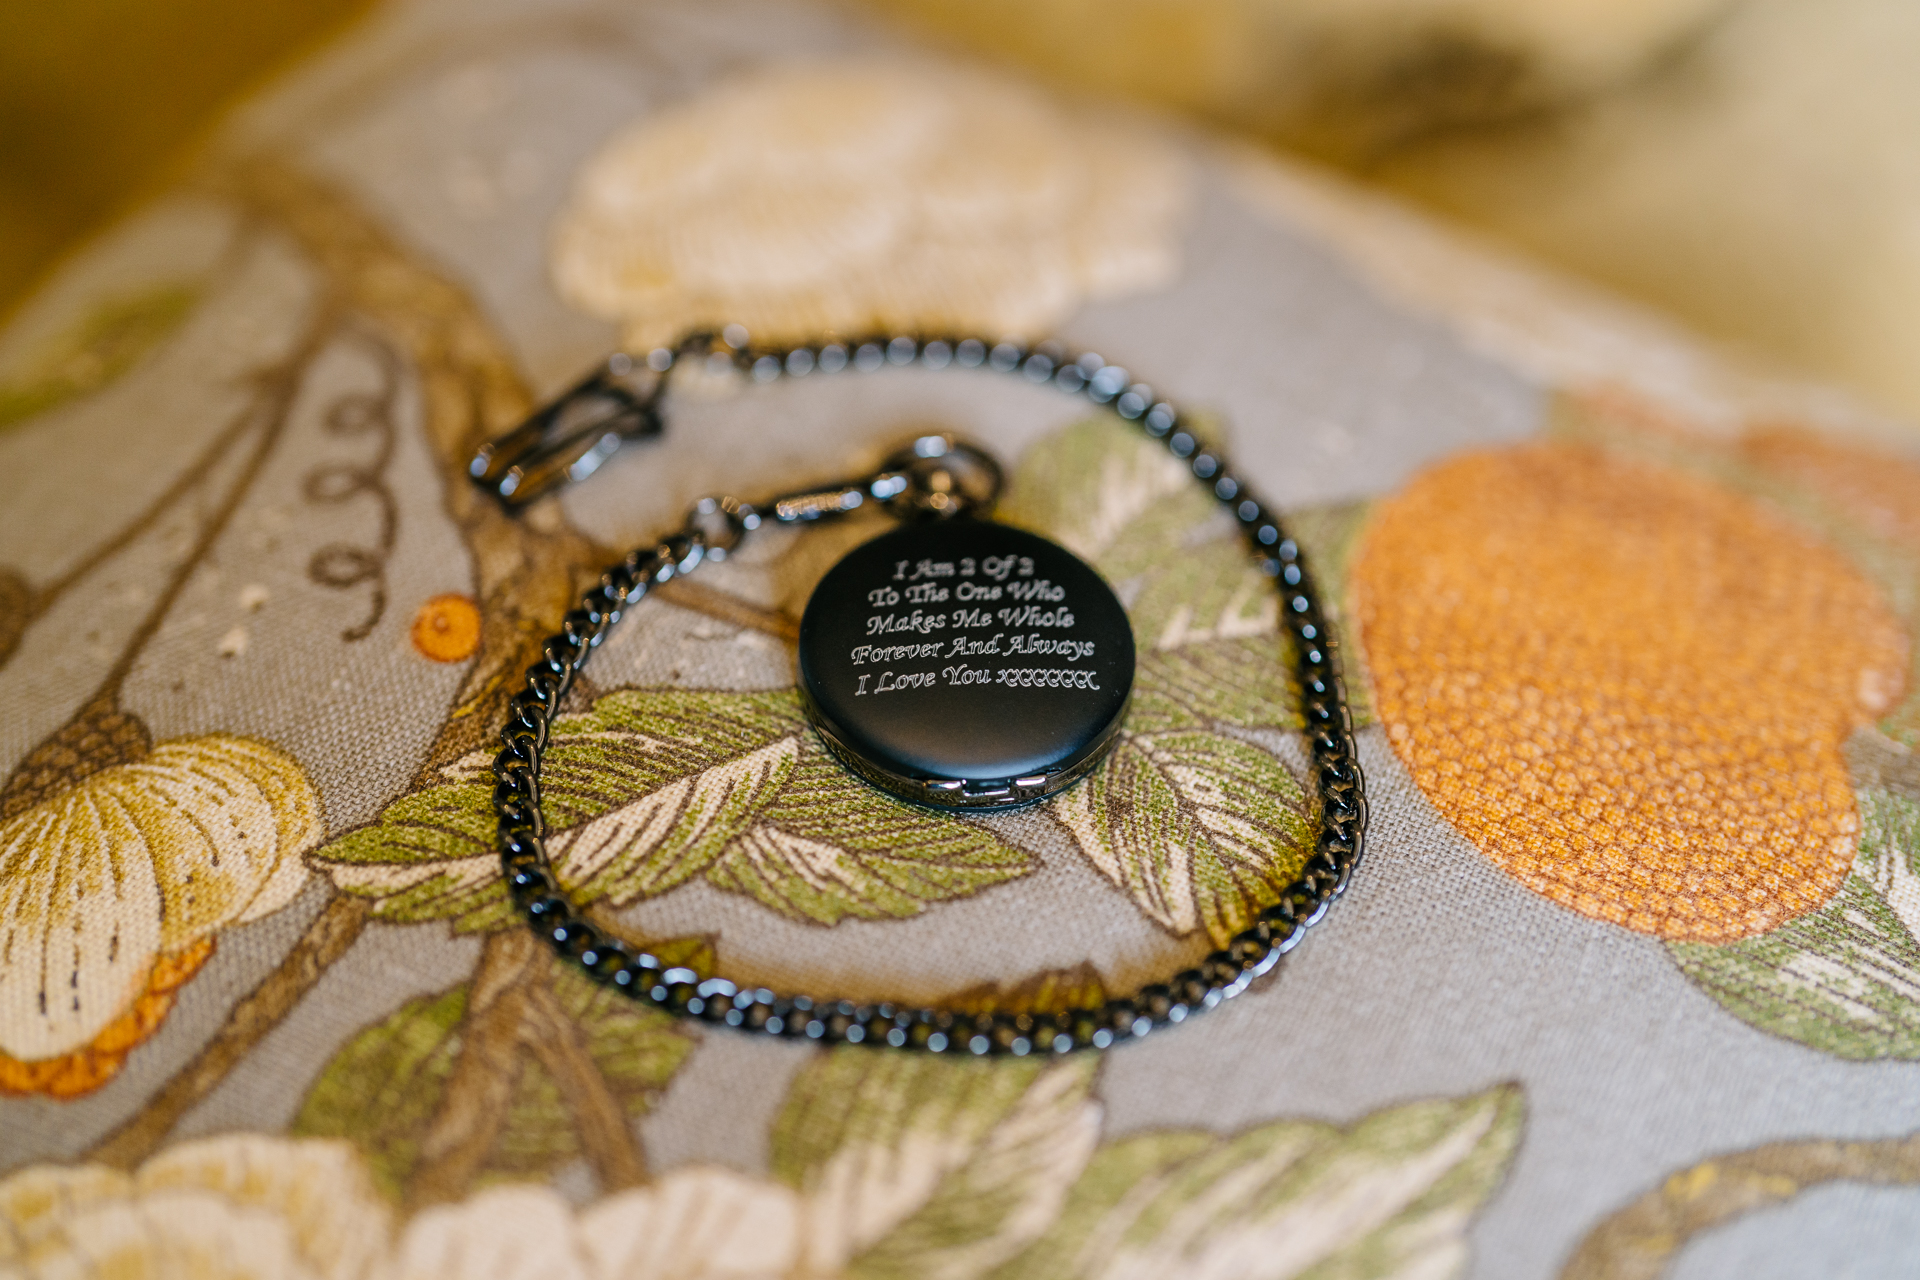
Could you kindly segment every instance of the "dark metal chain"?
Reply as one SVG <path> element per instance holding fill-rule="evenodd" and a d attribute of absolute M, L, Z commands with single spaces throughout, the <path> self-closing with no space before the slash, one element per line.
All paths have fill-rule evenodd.
<path fill-rule="evenodd" d="M 680 531 L 656 545 L 636 549 L 588 590 L 528 670 L 524 689 L 511 699 L 493 771 L 499 845 L 510 895 L 534 929 L 594 980 L 675 1015 L 786 1038 L 981 1055 L 1071 1052 L 1126 1042 L 1220 1004 L 1272 969 L 1346 887 L 1362 853 L 1367 804 L 1332 638 L 1301 549 L 1217 450 L 1203 444 L 1170 403 L 1120 368 L 1090 354 L 1071 355 L 1056 345 L 897 335 L 774 350 L 753 347 L 731 326 L 721 335 L 700 335 L 640 359 L 622 355 L 474 460 L 474 476 L 514 504 L 596 467 L 623 438 L 660 431 L 658 404 L 674 367 L 696 357 L 756 381 L 895 366 L 987 368 L 1084 396 L 1161 441 L 1233 516 L 1278 593 L 1299 683 L 1320 816 L 1316 845 L 1298 878 L 1246 929 L 1194 967 L 1099 1007 L 1046 1013 L 1000 1012 L 969 1014 L 929 1007 L 779 994 L 700 974 L 618 941 L 584 918 L 561 887 L 545 848 L 539 778 L 549 727 L 573 679 L 612 626 L 653 588 L 726 554 L 763 521 L 798 523 L 902 495 L 908 481 L 892 472 L 755 507 L 728 498 L 702 498 Z M 651 385 L 635 391 L 632 379 L 650 374 Z"/>

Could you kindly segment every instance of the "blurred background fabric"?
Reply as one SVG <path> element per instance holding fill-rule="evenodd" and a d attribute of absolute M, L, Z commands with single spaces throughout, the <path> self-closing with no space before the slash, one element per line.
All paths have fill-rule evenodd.
<path fill-rule="evenodd" d="M 975 48 L 1004 53 L 1071 82 L 1143 96 L 1252 130 L 1516 243 L 1544 258 L 1668 310 L 1704 331 L 1857 387 L 1910 415 L 1920 404 L 1913 317 L 1920 294 L 1920 161 L 1911 141 L 1920 125 L 1920 9 L 1894 0 L 1635 0 L 1615 4 L 1576 0 L 1201 0 L 1045 0 L 879 0 L 883 5 Z"/>
<path fill-rule="evenodd" d="M 204 134 L 220 109 L 371 7 L 370 0 L 74 0 L 57 4 L 16 3 L 0 6 L 0 315 L 11 311 L 63 252 L 155 187 L 183 150 Z"/>
<path fill-rule="evenodd" d="M 1032 0 L 844 0 L 848 8 L 1028 68 L 1057 83 L 1170 107 L 1339 167 L 1672 314 L 1708 334 L 1854 388 L 1907 415 L 1920 410 L 1915 314 L 1920 301 L 1920 162 L 1910 141 L 1920 124 L 1920 9 L 1893 0 Z M 223 104 L 374 6 L 374 0 L 192 0 L 164 5 L 128 0 L 82 0 L 64 5 L 10 5 L 0 19 L 0 308 L 8 309 L 66 246 L 125 206 L 207 129 Z"/>

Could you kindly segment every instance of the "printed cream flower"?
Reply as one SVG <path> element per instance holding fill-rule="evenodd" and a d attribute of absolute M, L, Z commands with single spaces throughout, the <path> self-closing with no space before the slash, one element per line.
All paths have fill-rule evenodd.
<path fill-rule="evenodd" d="M 554 239 L 553 270 L 561 293 L 587 311 L 624 323 L 628 345 L 643 350 L 697 327 L 743 323 L 760 342 L 879 329 L 952 330 L 1034 335 L 1054 326 L 1084 300 L 1156 287 L 1170 279 L 1177 265 L 1175 233 L 1186 198 L 1188 176 L 1173 151 L 1143 133 L 1124 132 L 1069 115 L 1033 91 L 984 73 L 912 62 L 825 64 L 782 68 L 741 79 L 639 123 L 607 146 L 583 171 Z"/>
<path fill-rule="evenodd" d="M 576 1207 L 546 1184 L 498 1184 L 423 1211 L 397 1229 L 353 1148 L 338 1141 L 235 1135 L 186 1143 L 154 1158 L 132 1176 L 97 1166 L 31 1168 L 0 1181 L 0 1278 L 111 1275 L 132 1280 L 270 1276 L 309 1280 L 823 1280 L 877 1274 L 975 1280 L 1103 1280 L 1249 1274 L 1280 1280 L 1309 1275 L 1448 1276 L 1466 1267 L 1466 1228 L 1513 1158 L 1525 1108 L 1517 1086 L 1387 1107 L 1344 1127 L 1284 1118 L 1233 1134 L 1160 1130 L 1098 1142 L 1102 1107 L 1091 1094 L 1092 1062 L 941 1062 L 849 1049 L 814 1056 L 796 1078 L 771 1136 L 771 1178 L 694 1165 Z"/>
<path fill-rule="evenodd" d="M 993 1085 L 913 1112 L 899 1129 L 848 1139 L 797 1186 L 713 1167 L 678 1168 L 650 1184 L 610 1195 L 577 1212 L 549 1188 L 523 1185 L 485 1190 L 458 1204 L 427 1210 L 408 1224 L 379 1280 L 737 1280 L 826 1280 L 848 1274 L 853 1262 L 943 1195 L 977 1200 L 983 1207 L 979 1231 L 936 1244 L 903 1273 L 978 1277 L 998 1266 L 1051 1227 L 1096 1148 L 1102 1108 L 1089 1098 L 1089 1064 L 1061 1063 L 1005 1081 L 1024 1091 L 982 1108 L 980 1094 L 993 1095 Z M 873 1070 L 888 1098 L 910 1107 L 918 1063 L 901 1069 L 855 1060 L 855 1072 Z"/>
<path fill-rule="evenodd" d="M 577 1214 L 560 1196 L 545 1186 L 515 1185 L 483 1190 L 462 1203 L 428 1210 L 411 1221 L 377 1280 L 716 1280 L 776 1280 L 793 1275 L 799 1237 L 799 1196 L 783 1185 L 716 1168 L 698 1167 L 674 1171 L 650 1186 L 606 1198 Z"/>
<path fill-rule="evenodd" d="M 375 1190 L 355 1149 L 347 1142 L 233 1134 L 172 1147 L 131 1175 L 100 1166 L 35 1166 L 0 1182 L 0 1277 L 110 1276 L 132 1280 L 734 1280 L 791 1276 L 799 1256 L 798 1195 L 780 1184 L 710 1167 L 679 1170 L 651 1186 L 604 1199 L 579 1214 L 546 1186 L 516 1184 L 484 1189 L 464 1201 L 423 1211 L 395 1236 L 391 1211 Z"/>
<path fill-rule="evenodd" d="M 317 796 L 297 761 L 265 742 L 223 734 L 171 740 L 147 750 L 141 730 L 138 744 L 117 763 L 17 800 L 0 827 L 0 1090 L 69 1096 L 89 1091 L 110 1078 L 127 1052 L 158 1027 L 177 989 L 210 954 L 217 929 L 263 917 L 289 903 L 308 874 L 300 855 L 323 836 Z"/>
<path fill-rule="evenodd" d="M 35 1166 L 0 1181 L 0 1277 L 110 1276 L 125 1280 L 348 1280 L 369 1275 L 389 1246 L 390 1216 L 350 1143 L 327 1141 L 291 1141 L 256 1135 L 232 1135 L 183 1144 L 160 1153 L 131 1175 L 100 1166 Z"/>
<path fill-rule="evenodd" d="M 0 1181 L 0 1278 L 102 1274 L 146 1278 L 283 1276 L 319 1280 L 828 1280 L 942 1194 L 964 1193 L 992 1206 L 993 1228 L 940 1247 L 941 1273 L 977 1277 L 1004 1261 L 1052 1225 L 1097 1145 L 1101 1107 L 1089 1098 L 1091 1063 L 1068 1062 L 1001 1072 L 948 1072 L 975 1085 L 925 1106 L 923 1064 L 862 1056 L 813 1064 L 840 1083 L 864 1078 L 883 1114 L 828 1153 L 800 1185 L 710 1167 L 690 1166 L 576 1209 L 546 1185 L 503 1184 L 419 1213 L 397 1232 L 354 1147 L 340 1141 L 234 1135 L 181 1144 L 153 1158 L 132 1176 L 98 1166 L 35 1166 Z"/>

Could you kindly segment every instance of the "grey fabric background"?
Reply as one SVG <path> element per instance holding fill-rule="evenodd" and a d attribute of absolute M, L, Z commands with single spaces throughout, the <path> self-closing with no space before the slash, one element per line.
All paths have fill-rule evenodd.
<path fill-rule="evenodd" d="M 1521 1083 L 1527 1127 L 1510 1175 L 1471 1231 L 1476 1277 L 1550 1276 L 1595 1220 L 1700 1158 L 1779 1137 L 1883 1135 L 1920 1128 L 1920 1066 L 1843 1062 L 1746 1028 L 1692 987 L 1653 940 L 1581 918 L 1525 891 L 1451 833 L 1372 730 L 1362 737 L 1374 813 L 1369 859 L 1352 892 L 1268 987 L 1195 1024 L 1110 1056 L 1098 1086 L 1109 1136 L 1180 1125 L 1227 1131 L 1282 1115 L 1346 1121 L 1390 1103 Z M 884 39 L 844 14 L 748 3 L 610 5 L 491 2 L 408 6 L 242 117 L 233 137 L 284 148 L 346 184 L 411 244 L 476 293 L 540 392 L 557 390 L 612 345 L 612 331 L 561 304 L 546 279 L 546 234 L 574 169 L 618 126 L 725 71 L 765 59 L 878 47 Z M 1540 431 L 1550 389 L 1468 347 L 1446 326 L 1380 294 L 1332 248 L 1247 206 L 1220 177 L 1206 139 L 1182 137 L 1199 169 L 1181 279 L 1167 292 L 1088 306 L 1064 333 L 1219 415 L 1240 464 L 1286 506 L 1386 493 L 1434 458 Z M 366 646 L 330 640 L 353 607 L 301 576 L 313 547 L 366 534 L 366 511 L 302 503 L 300 476 L 357 445 L 323 435 L 311 411 L 295 410 L 288 440 L 227 535 L 236 547 L 193 581 L 124 693 L 160 737 L 215 729 L 263 734 L 298 754 L 321 790 L 332 833 L 366 821 L 411 778 L 462 672 L 401 659 L 409 608 L 391 607 Z M 185 198 L 135 218 L 26 315 L 10 344 L 51 326 L 88 271 L 133 276 L 194 261 L 217 266 L 214 296 L 170 355 L 63 417 L 60 438 L 0 436 L 0 473 L 32 477 L 29 498 L 0 511 L 3 559 L 37 575 L 57 571 L 98 494 L 129 506 L 159 487 L 224 418 L 235 372 L 290 339 L 314 286 L 294 251 L 268 236 L 241 243 L 227 213 Z M 744 900 L 695 884 L 632 910 L 644 930 L 718 932 L 732 969 L 749 977 L 916 995 L 1090 959 L 1117 983 L 1168 970 L 1197 951 L 1155 930 L 1077 856 L 1048 818 L 996 819 L 1045 864 L 1038 874 L 902 923 L 821 928 L 784 922 Z M 1077 414 L 1062 398 L 983 377 L 915 371 L 771 388 L 683 408 L 666 443 L 625 452 L 565 502 L 580 528 L 613 545 L 640 539 L 704 491 L 757 492 L 844 470 L 846 459 L 927 424 L 963 430 L 1009 456 Z M 439 926 L 373 926 L 283 1025 L 177 1131 L 284 1128 L 315 1073 L 347 1034 L 470 968 L 476 944 Z M 159 1034 L 101 1092 L 75 1103 L 0 1099 L 0 1169 L 81 1152 L 193 1052 L 236 999 L 276 962 L 322 899 L 316 884 L 294 908 L 229 935 Z M 1833 1186 L 1696 1243 L 1681 1259 L 1681 1277 L 1920 1274 L 1920 1197 Z M 35 629 L 0 681 L 0 772 L 63 720 L 112 652 L 130 604 L 180 544 L 159 527 Z M 656 1170 L 699 1161 L 764 1172 L 770 1118 L 805 1050 L 709 1034 L 643 1127 Z M 401 511 L 387 589 L 396 602 L 469 587 L 471 573 L 419 441 L 417 390 L 403 374 L 397 394 L 400 452 L 389 474 Z M 787 682 L 783 652 L 664 607 L 631 627 L 601 660 L 608 680 L 671 668 L 695 683 L 749 689 Z M 378 381 L 365 353 L 343 340 L 301 395 L 313 403 Z M 221 663 L 216 645 L 236 625 L 248 629 L 248 663 Z M 269 603 L 249 616 L 237 593 L 258 581 Z M 733 581 L 753 590 L 751 560 Z"/>

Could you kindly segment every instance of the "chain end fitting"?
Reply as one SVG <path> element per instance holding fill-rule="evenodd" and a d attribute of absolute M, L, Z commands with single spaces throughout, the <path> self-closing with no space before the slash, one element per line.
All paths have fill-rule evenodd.
<path fill-rule="evenodd" d="M 473 482 L 495 494 L 508 508 L 517 509 L 562 485 L 587 478 L 628 440 L 657 436 L 665 429 L 658 405 L 672 363 L 658 352 L 643 362 L 620 352 L 560 397 L 536 411 L 518 426 L 482 446 L 468 465 Z"/>

